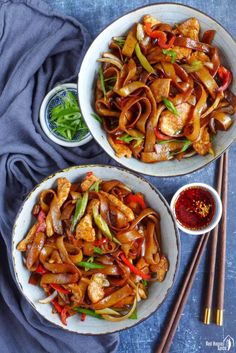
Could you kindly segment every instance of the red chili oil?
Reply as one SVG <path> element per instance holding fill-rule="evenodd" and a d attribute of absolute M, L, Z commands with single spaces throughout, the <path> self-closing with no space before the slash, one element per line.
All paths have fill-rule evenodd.
<path fill-rule="evenodd" d="M 201 187 L 191 187 L 186 189 L 181 192 L 175 204 L 175 212 L 177 219 L 182 226 L 189 229 L 194 230 L 198 230 L 207 227 L 212 220 L 215 212 L 215 202 L 213 197 L 211 193 L 207 190 Z"/>

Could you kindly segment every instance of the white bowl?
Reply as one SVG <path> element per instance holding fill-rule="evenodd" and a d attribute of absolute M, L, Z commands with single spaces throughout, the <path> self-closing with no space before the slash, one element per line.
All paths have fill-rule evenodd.
<path fill-rule="evenodd" d="M 106 152 L 115 160 L 124 166 L 137 172 L 149 175 L 163 177 L 182 175 L 190 173 L 203 167 L 217 158 L 232 144 L 236 137 L 236 123 L 226 132 L 218 132 L 214 142 L 215 156 L 209 155 L 203 157 L 198 155 L 178 161 L 174 160 L 150 164 L 144 163 L 134 158 L 128 159 L 124 157 L 119 159 L 115 154 L 106 137 L 106 134 L 99 123 L 90 116 L 94 111 L 94 84 L 98 69 L 101 64 L 96 61 L 107 49 L 112 37 L 123 35 L 129 30 L 133 23 L 140 21 L 145 14 L 150 14 L 162 21 L 173 24 L 183 21 L 191 17 L 195 17 L 199 20 L 201 27 L 201 33 L 210 28 L 216 30 L 216 34 L 214 39 L 214 43 L 220 50 L 222 60 L 231 70 L 234 77 L 236 77 L 236 69 L 235 60 L 236 44 L 233 38 L 220 24 L 210 17 L 203 13 L 193 8 L 183 5 L 171 3 L 163 3 L 143 7 L 133 11 L 121 17 L 109 25 L 98 35 L 89 48 L 83 60 L 78 77 L 79 77 L 78 83 L 79 103 L 84 118 L 91 133 L 95 139 Z M 233 92 L 236 93 L 236 78 L 231 87 Z"/>
<path fill-rule="evenodd" d="M 48 113 L 48 106 L 51 100 L 54 97 L 60 92 L 65 90 L 66 89 L 71 89 L 75 92 L 77 93 L 77 84 L 71 83 L 64 83 L 66 84 L 61 84 L 56 86 L 50 91 L 48 93 L 44 98 L 41 105 L 39 114 L 41 127 L 48 138 L 59 145 L 66 147 L 76 147 L 81 146 L 87 143 L 92 139 L 92 135 L 89 133 L 80 141 L 69 141 L 54 132 L 50 128 Z"/>
<path fill-rule="evenodd" d="M 34 309 L 46 319 L 64 329 L 82 334 L 105 334 L 129 328 L 142 321 L 152 314 L 160 306 L 167 296 L 174 282 L 177 270 L 180 254 L 180 247 L 178 230 L 175 220 L 165 199 L 158 190 L 143 178 L 123 169 L 110 166 L 92 165 L 86 166 L 76 166 L 61 171 L 48 177 L 35 187 L 25 200 L 16 218 L 12 236 L 12 255 L 15 274 L 18 285 L 22 293 Z M 33 221 L 31 211 L 41 191 L 50 188 L 55 187 L 56 181 L 59 177 L 66 177 L 72 182 L 83 178 L 85 174 L 92 170 L 94 174 L 103 179 L 117 179 L 127 184 L 135 191 L 140 191 L 144 193 L 148 205 L 159 212 L 161 217 L 162 246 L 163 252 L 168 258 L 170 266 L 165 279 L 162 283 L 153 283 L 150 287 L 148 299 L 139 303 L 138 308 L 138 319 L 134 320 L 130 319 L 116 323 L 96 319 L 88 316 L 85 322 L 81 322 L 78 314 L 68 319 L 68 325 L 64 326 L 61 322 L 58 314 L 52 314 L 52 309 L 51 305 L 43 305 L 38 302 L 44 295 L 43 290 L 39 287 L 28 284 L 29 272 L 23 264 L 22 255 L 16 248 L 17 244 L 22 240 Z"/>
<path fill-rule="evenodd" d="M 216 227 L 220 220 L 222 215 L 222 202 L 220 197 L 216 190 L 209 185 L 204 183 L 191 183 L 185 185 L 177 190 L 177 191 L 172 198 L 170 205 L 172 211 L 176 219 L 178 228 L 185 232 L 189 234 L 198 235 L 206 233 L 210 231 L 214 228 Z M 198 230 L 192 230 L 183 226 L 178 220 L 175 213 L 175 205 L 178 198 L 181 192 L 192 187 L 199 187 L 209 191 L 213 198 L 215 202 L 215 212 L 213 217 L 210 223 L 205 228 Z"/>

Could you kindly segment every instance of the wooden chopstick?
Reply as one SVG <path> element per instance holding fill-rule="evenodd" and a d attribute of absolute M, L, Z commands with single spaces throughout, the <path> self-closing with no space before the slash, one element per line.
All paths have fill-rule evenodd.
<path fill-rule="evenodd" d="M 170 318 L 157 348 L 155 352 L 158 353 L 168 353 L 174 336 L 182 313 L 190 292 L 197 270 L 209 237 L 210 233 L 206 234 L 202 235 L 197 247 L 195 254 L 191 262 L 183 282 L 181 288 L 180 292 L 171 313 Z"/>
<path fill-rule="evenodd" d="M 218 281 L 217 300 L 216 321 L 216 325 L 223 326 L 223 320 L 224 298 L 225 276 L 225 270 L 226 248 L 227 226 L 227 199 L 228 177 L 228 150 L 224 154 L 224 167 L 223 171 L 222 194 L 222 200 L 223 208 L 221 224 L 221 229 L 219 243 L 219 262 Z"/>
<path fill-rule="evenodd" d="M 208 325 L 209 323 L 210 325 L 212 307 L 213 293 L 214 283 L 215 273 L 216 255 L 217 251 L 218 229 L 219 229 L 218 224 L 213 230 L 211 233 L 211 242 L 209 252 L 210 260 L 208 276 L 207 280 L 207 284 L 206 295 L 204 311 L 203 316 L 203 323 Z M 217 184 L 217 191 L 219 195 L 221 195 L 222 185 L 222 180 L 224 164 L 224 156 L 222 155 L 220 159 Z"/>

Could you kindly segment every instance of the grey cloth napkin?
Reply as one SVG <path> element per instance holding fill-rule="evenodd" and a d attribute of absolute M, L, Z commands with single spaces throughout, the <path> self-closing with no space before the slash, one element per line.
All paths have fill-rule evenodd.
<path fill-rule="evenodd" d="M 108 163 L 109 159 L 93 141 L 82 148 L 66 149 L 53 143 L 45 136 L 40 127 L 38 118 L 39 108 L 44 96 L 56 83 L 65 81 L 70 82 L 76 78 L 80 63 L 90 38 L 87 32 L 78 21 L 70 17 L 60 15 L 52 11 L 50 7 L 41 0 L 22 1 L 0 1 L 0 176 L 0 276 L 0 353 L 39 353 L 43 352 L 58 353 L 84 353 L 91 352 L 102 353 L 115 351 L 118 344 L 118 335 L 110 335 L 97 337 L 77 335 L 58 328 L 47 321 L 37 314 L 19 292 L 15 282 L 11 257 L 11 231 L 15 216 L 24 198 L 34 185 L 44 177 L 60 169 L 74 164 L 99 163 Z"/>

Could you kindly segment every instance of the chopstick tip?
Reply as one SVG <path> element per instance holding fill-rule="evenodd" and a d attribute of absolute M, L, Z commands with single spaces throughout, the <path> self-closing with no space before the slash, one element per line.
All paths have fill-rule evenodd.
<path fill-rule="evenodd" d="M 223 326 L 223 309 L 217 309 L 216 314 L 216 324 L 219 326 Z"/>
<path fill-rule="evenodd" d="M 211 308 L 205 308 L 204 312 L 203 323 L 207 325 L 211 324 L 210 323 L 211 317 Z"/>

